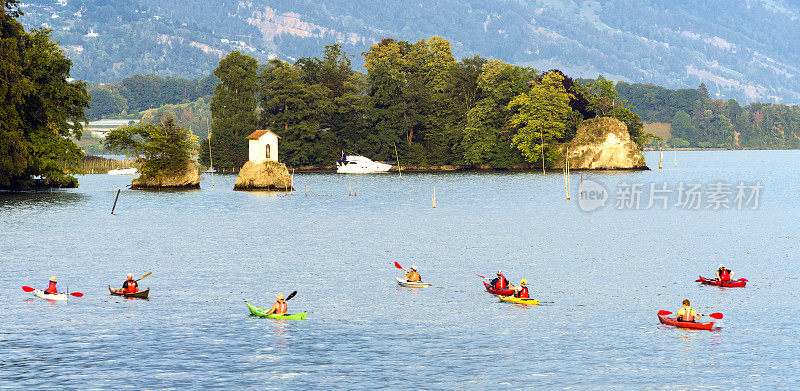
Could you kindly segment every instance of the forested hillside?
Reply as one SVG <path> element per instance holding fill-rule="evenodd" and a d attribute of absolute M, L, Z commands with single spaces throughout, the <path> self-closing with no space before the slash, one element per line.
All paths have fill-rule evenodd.
<path fill-rule="evenodd" d="M 471 57 L 474 53 L 519 65 L 546 69 L 559 68 L 576 77 L 594 77 L 601 73 L 612 79 L 636 83 L 652 83 L 671 88 L 693 88 L 704 81 L 713 97 L 734 98 L 746 104 L 754 101 L 797 103 L 800 99 L 800 33 L 798 27 L 800 4 L 786 0 L 681 1 L 667 0 L 550 1 L 422 0 L 415 2 L 378 2 L 347 0 L 256 0 L 247 2 L 210 0 L 37 0 L 25 5 L 22 21 L 27 27 L 49 27 L 73 63 L 72 77 L 98 82 L 117 81 L 134 74 L 154 73 L 164 77 L 200 78 L 211 73 L 221 58 L 236 49 L 264 63 L 273 57 L 291 62 L 314 55 L 324 44 L 339 43 L 349 53 L 359 54 L 387 36 L 411 42 L 438 35 L 452 42 L 455 58 Z M 363 69 L 363 57 L 353 57 L 354 69 Z"/>

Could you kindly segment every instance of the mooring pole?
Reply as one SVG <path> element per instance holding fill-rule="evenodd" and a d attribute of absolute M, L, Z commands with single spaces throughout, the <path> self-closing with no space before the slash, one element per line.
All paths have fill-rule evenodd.
<path fill-rule="evenodd" d="M 112 209 L 111 213 L 113 216 L 117 202 L 121 189 L 118 189 Z"/>

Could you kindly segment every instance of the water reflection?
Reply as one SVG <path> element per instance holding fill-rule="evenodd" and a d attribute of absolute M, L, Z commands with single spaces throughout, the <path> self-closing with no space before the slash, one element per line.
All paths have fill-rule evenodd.
<path fill-rule="evenodd" d="M 89 197 L 85 194 L 76 192 L 73 188 L 69 190 L 37 191 L 35 192 L 0 192 L 0 208 L 39 208 L 55 206 L 64 206 L 81 202 Z"/>

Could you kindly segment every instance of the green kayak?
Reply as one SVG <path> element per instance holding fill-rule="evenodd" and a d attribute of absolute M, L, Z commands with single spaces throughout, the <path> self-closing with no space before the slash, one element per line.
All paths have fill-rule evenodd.
<path fill-rule="evenodd" d="M 305 320 L 306 316 L 306 312 L 295 314 L 285 314 L 279 315 L 275 314 L 263 315 L 270 310 L 261 308 L 251 305 L 246 300 L 245 303 L 252 315 L 274 319 L 294 319 Z"/>

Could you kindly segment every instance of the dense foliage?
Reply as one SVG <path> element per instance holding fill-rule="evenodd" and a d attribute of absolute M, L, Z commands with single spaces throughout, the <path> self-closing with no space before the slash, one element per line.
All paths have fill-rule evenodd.
<path fill-rule="evenodd" d="M 151 124 L 144 124 L 124 127 L 112 130 L 106 137 L 104 143 L 106 148 L 111 151 L 124 153 L 134 159 L 141 164 L 141 172 L 143 177 L 153 177 L 163 175 L 176 175 L 185 172 L 197 151 L 197 138 L 187 130 L 177 125 L 172 118 L 169 117 L 157 125 Z"/>
<path fill-rule="evenodd" d="M 134 75 L 123 79 L 119 82 L 98 85 L 88 89 L 92 98 L 91 109 L 86 111 L 86 115 L 89 120 L 96 120 L 101 118 L 138 116 L 139 112 L 160 107 L 167 105 L 184 104 L 212 95 L 216 85 L 219 81 L 216 76 L 210 75 L 193 80 L 171 77 L 163 77 L 152 74 L 145 75 Z"/>
<path fill-rule="evenodd" d="M 85 120 L 84 108 L 88 106 L 89 97 L 83 82 L 68 82 L 71 63 L 51 38 L 49 30 L 35 30 L 28 33 L 16 19 L 19 15 L 18 2 L 14 0 L 3 0 L 0 4 L 0 76 L 3 80 L 0 84 L 0 188 L 24 188 L 31 185 L 33 176 L 47 180 L 49 186 L 76 186 L 75 178 L 65 174 L 64 167 L 75 169 L 83 154 L 69 137 L 80 138 L 82 129 L 81 121 Z"/>
<path fill-rule="evenodd" d="M 302 58 L 291 64 L 278 60 L 268 61 L 256 77 L 258 63 L 252 58 L 235 51 L 221 61 L 214 74 L 221 79 L 211 103 L 213 121 L 211 141 L 214 166 L 226 169 L 239 169 L 247 159 L 246 136 L 256 128 L 272 130 L 280 136 L 281 160 L 290 165 L 331 165 L 342 151 L 381 160 L 395 160 L 396 153 L 404 164 L 423 165 L 457 164 L 503 168 L 549 165 L 558 158 L 558 145 L 572 139 L 579 122 L 601 113 L 629 123 L 633 140 L 640 140 L 642 125 L 637 116 L 617 101 L 612 83 L 603 78 L 580 85 L 557 70 L 540 74 L 534 69 L 476 57 L 455 61 L 450 42 L 438 36 L 412 43 L 386 38 L 364 53 L 367 74 L 352 70 L 351 57 L 338 45 L 326 45 L 322 58 Z M 203 143 L 200 162 L 209 165 L 207 143 Z"/>
<path fill-rule="evenodd" d="M 675 147 L 734 148 L 767 149 L 800 148 L 800 107 L 792 105 L 752 103 L 742 107 L 736 100 L 711 100 L 706 86 L 702 84 L 698 89 L 686 89 L 672 90 L 648 84 L 630 84 L 621 82 L 616 85 L 620 98 L 629 102 L 632 106 L 632 110 L 638 114 L 647 122 L 670 122 L 672 139 L 668 142 Z"/>

